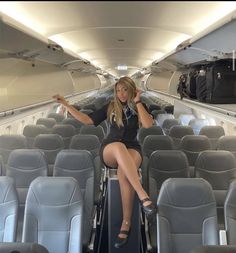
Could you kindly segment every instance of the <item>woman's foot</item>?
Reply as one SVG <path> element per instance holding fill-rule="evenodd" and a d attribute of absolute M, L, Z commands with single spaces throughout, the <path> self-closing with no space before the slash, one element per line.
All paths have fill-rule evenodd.
<path fill-rule="evenodd" d="M 150 221 L 155 217 L 155 216 L 157 212 L 157 208 L 151 201 L 148 197 L 146 198 L 145 198 L 141 200 L 142 208 L 149 222 Z"/>
<path fill-rule="evenodd" d="M 130 222 L 123 220 L 121 228 L 115 243 L 114 245 L 116 248 L 120 248 L 122 247 L 127 243 L 130 231 Z"/>

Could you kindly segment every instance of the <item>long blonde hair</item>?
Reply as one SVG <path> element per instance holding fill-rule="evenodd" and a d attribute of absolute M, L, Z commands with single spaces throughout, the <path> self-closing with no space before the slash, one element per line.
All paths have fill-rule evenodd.
<path fill-rule="evenodd" d="M 116 88 L 118 84 L 121 84 L 125 86 L 128 90 L 128 96 L 127 105 L 131 108 L 136 111 L 136 107 L 133 101 L 133 100 L 136 95 L 136 87 L 135 83 L 131 78 L 127 77 L 121 77 L 117 82 L 114 87 L 114 100 L 109 104 L 107 115 L 110 121 L 111 122 L 112 122 L 112 118 L 114 114 L 115 116 L 116 123 L 119 127 L 123 126 L 122 116 L 123 106 L 119 99 L 118 100 Z"/>

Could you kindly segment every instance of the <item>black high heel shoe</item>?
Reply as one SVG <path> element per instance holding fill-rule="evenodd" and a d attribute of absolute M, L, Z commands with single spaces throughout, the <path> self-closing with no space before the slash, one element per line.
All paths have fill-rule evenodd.
<path fill-rule="evenodd" d="M 115 248 L 120 248 L 124 246 L 128 241 L 130 230 L 130 228 L 127 232 L 127 230 L 120 230 L 119 234 L 124 234 L 128 236 L 124 238 L 122 238 L 118 236 L 116 241 L 114 245 Z"/>
<path fill-rule="evenodd" d="M 148 201 L 150 201 L 150 199 L 148 198 L 146 198 L 140 201 L 142 205 L 142 208 L 149 222 L 150 221 L 155 217 L 155 216 L 157 212 L 157 207 L 152 203 L 148 204 L 150 205 L 144 206 L 143 204 Z"/>

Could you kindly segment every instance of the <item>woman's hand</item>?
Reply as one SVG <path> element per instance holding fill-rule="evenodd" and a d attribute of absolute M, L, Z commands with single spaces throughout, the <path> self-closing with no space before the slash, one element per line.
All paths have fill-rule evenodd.
<path fill-rule="evenodd" d="M 140 96 L 142 92 L 140 89 L 136 89 L 136 95 L 134 99 L 132 100 L 136 103 L 138 101 L 140 101 Z"/>
<path fill-rule="evenodd" d="M 68 103 L 62 95 L 61 97 L 58 93 L 57 95 L 54 95 L 53 98 L 56 99 L 57 102 L 63 104 L 61 105 L 67 106 L 68 104 Z"/>

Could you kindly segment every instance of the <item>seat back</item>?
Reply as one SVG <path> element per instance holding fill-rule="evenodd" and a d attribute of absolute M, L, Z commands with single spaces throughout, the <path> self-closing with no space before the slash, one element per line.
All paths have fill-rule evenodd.
<path fill-rule="evenodd" d="M 209 140 L 208 137 L 207 137 L 203 135 L 186 135 L 181 139 L 180 148 L 187 156 L 189 163 L 190 166 L 194 167 L 195 165 L 196 160 L 200 152 L 205 150 L 209 150 L 211 149 L 211 145 Z"/>
<path fill-rule="evenodd" d="M 0 233 L 0 242 L 14 242 L 16 239 L 17 222 L 18 214 L 18 198 L 13 179 L 6 176 L 1 176 L 0 179 Z"/>
<path fill-rule="evenodd" d="M 235 180 L 230 184 L 229 189 L 226 198 L 224 206 L 225 224 L 226 231 L 227 235 L 227 243 L 230 245 L 235 245 L 236 243 L 236 182 Z"/>
<path fill-rule="evenodd" d="M 216 204 L 213 192 L 210 184 L 202 178 L 169 178 L 162 185 L 157 203 L 158 208 L 157 221 L 157 231 L 158 253 L 172 253 L 173 251 L 177 253 L 188 253 L 193 249 L 201 245 L 218 245 L 217 215 L 216 210 Z"/>
<path fill-rule="evenodd" d="M 209 246 L 203 245 L 205 246 L 200 246 L 192 250 L 190 253 L 235 253 L 236 251 L 236 246 L 228 245 L 207 245 Z"/>
<path fill-rule="evenodd" d="M 3 253 L 49 253 L 47 249 L 43 246 L 39 244 L 35 243 L 29 243 L 15 242 L 13 243 L 1 243 L 0 246 L 0 252 Z"/>
<path fill-rule="evenodd" d="M 159 126 L 162 127 L 163 126 L 163 122 L 167 119 L 174 119 L 174 115 L 172 114 L 167 113 L 165 114 L 158 114 L 156 118 L 156 120 Z"/>
<path fill-rule="evenodd" d="M 165 119 L 162 125 L 162 128 L 165 134 L 168 135 L 171 127 L 175 125 L 180 125 L 178 120 L 176 119 Z"/>
<path fill-rule="evenodd" d="M 218 139 L 222 136 L 225 136 L 225 132 L 223 127 L 221 126 L 203 126 L 200 131 L 199 134 L 200 135 L 204 135 L 208 137 L 210 141 L 212 149 L 216 149 L 217 147 L 217 143 Z"/>
<path fill-rule="evenodd" d="M 2 158 L 3 166 L 3 167 L 2 175 L 5 175 L 5 164 L 7 163 L 8 159 L 9 156 L 12 150 L 18 149 L 22 149 L 27 148 L 27 142 L 25 136 L 19 135 L 1 135 L 0 138 L 0 154 Z"/>
<path fill-rule="evenodd" d="M 48 174 L 50 177 L 53 173 L 53 166 L 57 155 L 64 147 L 64 143 L 62 137 L 57 134 L 41 134 L 37 136 L 36 136 L 35 140 L 33 144 L 33 147 L 37 149 L 41 149 L 45 154 L 48 165 Z"/>
<path fill-rule="evenodd" d="M 95 168 L 93 158 L 90 152 L 85 150 L 73 150 L 63 150 L 58 153 L 55 163 L 54 167 L 53 176 L 56 177 L 73 177 L 78 181 L 82 195 L 83 195 L 84 205 L 83 233 L 83 244 L 86 245 L 88 244 L 90 236 L 92 230 L 93 220 L 93 216 L 92 218 L 94 207 L 94 190 Z"/>
<path fill-rule="evenodd" d="M 69 148 L 70 143 L 71 139 L 76 133 L 75 134 L 75 130 L 74 126 L 70 125 L 61 124 L 57 124 L 53 126 L 52 130 L 52 134 L 57 134 L 61 136 L 63 140 L 64 144 L 65 149 L 66 148 Z"/>
<path fill-rule="evenodd" d="M 26 137 L 28 146 L 29 148 L 33 148 L 33 144 L 36 137 L 37 136 L 40 134 L 46 134 L 50 133 L 50 129 L 43 125 L 26 125 L 23 130 L 23 135 Z"/>
<path fill-rule="evenodd" d="M 104 131 L 102 127 L 98 125 L 97 127 L 93 125 L 83 125 L 80 129 L 80 130 L 79 134 L 92 135 L 96 135 L 101 143 L 105 136 L 105 135 Z"/>
<path fill-rule="evenodd" d="M 226 150 L 232 152 L 236 158 L 236 136 L 223 136 L 221 137 L 220 137 L 217 143 L 217 149 L 220 150 Z"/>
<path fill-rule="evenodd" d="M 215 195 L 217 206 L 221 207 L 223 208 L 227 192 L 230 184 L 236 177 L 236 160 L 233 154 L 228 151 L 216 151 L 210 150 L 212 151 L 204 151 L 200 153 L 196 161 L 195 168 L 195 177 L 203 178 L 208 181 L 211 185 L 213 189 Z"/>
<path fill-rule="evenodd" d="M 162 128 L 159 126 L 154 125 L 149 128 L 145 128 L 141 127 L 138 131 L 137 136 L 137 138 L 141 145 L 142 145 L 144 140 L 146 136 L 153 135 L 164 135 Z"/>
<path fill-rule="evenodd" d="M 63 121 L 65 117 L 64 116 L 64 115 L 57 113 L 49 113 L 47 117 L 48 118 L 54 118 L 56 121 L 58 123 Z"/>
<path fill-rule="evenodd" d="M 74 118 L 67 118 L 63 120 L 62 123 L 63 124 L 67 125 L 71 125 L 75 127 L 75 133 L 78 134 L 80 130 L 80 128 L 83 124 L 84 123 L 80 122 Z"/>
<path fill-rule="evenodd" d="M 188 126 L 190 121 L 190 120 L 195 119 L 197 118 L 192 114 L 180 114 L 178 119 L 179 119 L 180 124 L 184 126 Z"/>
<path fill-rule="evenodd" d="M 43 125 L 48 128 L 52 128 L 56 123 L 56 120 L 53 118 L 40 118 L 36 121 L 36 125 Z"/>
<path fill-rule="evenodd" d="M 63 253 L 67 252 L 74 253 L 82 253 L 82 232 L 83 210 L 83 198 L 78 183 L 74 178 L 50 177 L 39 177 L 31 183 L 28 193 L 26 201 L 23 230 L 23 235 L 22 242 L 35 242 L 40 244 L 47 248 L 50 253 Z"/>
<path fill-rule="evenodd" d="M 175 148 L 178 149 L 180 148 L 180 144 L 182 137 L 184 137 L 186 135 L 194 135 L 193 129 L 189 126 L 175 125 L 171 127 L 169 131 L 169 135 L 173 140 Z"/>

